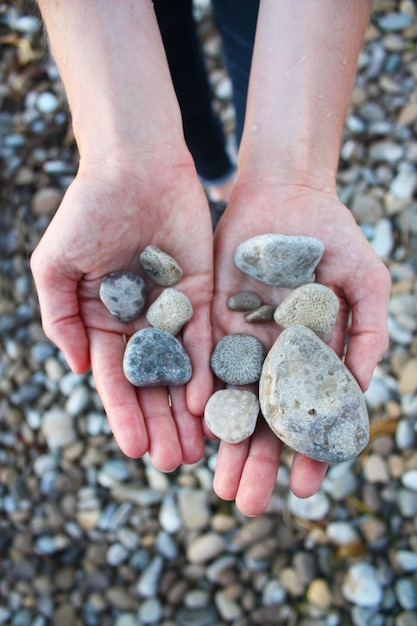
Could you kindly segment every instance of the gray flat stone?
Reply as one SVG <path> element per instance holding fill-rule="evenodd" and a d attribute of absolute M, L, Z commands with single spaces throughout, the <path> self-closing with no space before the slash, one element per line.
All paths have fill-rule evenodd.
<path fill-rule="evenodd" d="M 140 255 L 139 260 L 143 268 L 156 284 L 167 287 L 172 286 L 178 282 L 183 277 L 183 272 L 180 266 L 175 259 L 158 247 L 152 245 L 146 247 Z"/>
<path fill-rule="evenodd" d="M 227 303 L 228 307 L 232 310 L 245 312 L 254 310 L 262 305 L 262 300 L 259 295 L 252 291 L 240 291 L 229 298 Z"/>
<path fill-rule="evenodd" d="M 100 298 L 110 313 L 122 322 L 129 322 L 137 318 L 141 313 L 144 307 L 146 299 L 146 289 L 144 281 L 140 276 L 132 272 L 126 271 L 119 271 L 108 274 L 104 277 L 101 283 L 99 292 Z"/>
<path fill-rule="evenodd" d="M 276 309 L 274 315 L 274 319 L 281 327 L 285 328 L 291 325 L 300 324 L 309 328 L 315 332 L 323 341 L 328 341 L 331 337 L 339 309 L 339 300 L 332 290 L 325 286 L 317 283 L 310 284 L 301 286 L 293 291 Z"/>
<path fill-rule="evenodd" d="M 237 267 L 245 273 L 265 283 L 273 286 L 294 288 L 304 284 L 314 282 L 315 276 L 314 271 L 324 252 L 324 244 L 316 238 L 303 236 L 289 236 L 272 233 L 268 233 L 251 238 L 241 243 L 235 251 L 234 260 Z"/>
<path fill-rule="evenodd" d="M 178 386 L 186 383 L 192 376 L 192 366 L 188 355 L 178 340 L 168 332 L 153 328 L 145 328 L 140 330 L 132 336 L 126 347 L 123 362 L 123 370 L 126 377 L 133 385 L 140 387 L 147 387 L 171 385 Z"/>
<path fill-rule="evenodd" d="M 149 307 L 146 316 L 147 321 L 154 327 L 169 332 L 174 335 L 178 333 L 186 322 L 190 320 L 193 314 L 193 307 L 188 297 L 183 293 L 173 288 L 166 288 L 160 295 Z"/>
<path fill-rule="evenodd" d="M 240 390 L 224 389 L 216 392 L 211 396 L 206 405 L 205 409 L 204 418 L 207 425 L 211 432 L 219 438 L 229 443 L 237 443 L 251 436 L 254 431 L 259 411 L 259 402 L 257 396 L 250 391 Z"/>
<path fill-rule="evenodd" d="M 333 351 L 311 330 L 300 325 L 294 325 L 283 331 L 276 341 L 265 360 L 260 381 L 259 397 L 262 412 L 267 422 L 275 434 L 286 444 L 294 450 L 304 455 L 324 462 L 335 463 L 355 458 L 367 445 L 369 438 L 369 420 L 362 391 L 353 376 Z"/>
<path fill-rule="evenodd" d="M 252 323 L 261 323 L 273 320 L 275 309 L 274 305 L 264 304 L 259 307 L 247 313 L 245 317 L 247 322 Z"/>
<path fill-rule="evenodd" d="M 214 350 L 211 359 L 211 366 L 214 373 L 219 379 L 226 383 L 236 385 L 241 385 L 253 383 L 259 380 L 266 352 L 263 343 L 255 337 L 249 334 L 228 334 L 219 341 Z"/>

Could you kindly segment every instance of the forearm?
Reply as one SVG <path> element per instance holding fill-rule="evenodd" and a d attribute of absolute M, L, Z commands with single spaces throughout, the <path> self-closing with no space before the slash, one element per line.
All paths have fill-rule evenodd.
<path fill-rule="evenodd" d="M 367 0 L 261 0 L 250 81 L 245 126 L 239 158 L 240 174 L 247 180 L 272 180 L 284 183 L 294 182 L 324 189 L 334 189 L 343 125 L 355 76 L 357 60 L 368 21 L 372 2 Z"/>
<path fill-rule="evenodd" d="M 65 87 L 71 111 L 74 130 L 81 156 L 103 159 L 103 151 L 116 152 L 127 149 L 135 157 L 146 157 L 152 154 L 185 151 L 180 113 L 171 80 L 163 46 L 151 0 L 113 2 L 108 0 L 64 0 L 57 2 L 51 0 L 39 0 L 39 5 L 48 33 L 52 51 Z"/>

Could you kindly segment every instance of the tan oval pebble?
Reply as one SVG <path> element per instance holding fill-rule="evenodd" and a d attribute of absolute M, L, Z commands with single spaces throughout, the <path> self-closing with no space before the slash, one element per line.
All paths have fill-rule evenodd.
<path fill-rule="evenodd" d="M 274 319 L 277 324 L 285 328 L 295 324 L 300 324 L 309 328 L 315 332 L 324 342 L 330 340 L 339 309 L 339 300 L 332 290 L 326 286 L 316 283 L 301 286 L 293 291 L 276 309 L 274 315 Z"/>
<path fill-rule="evenodd" d="M 294 450 L 304 455 L 323 462 L 333 463 L 345 461 L 356 457 L 369 442 L 369 420 L 363 393 L 354 377 L 338 357 L 312 330 L 300 325 L 293 325 L 284 330 L 276 341 L 265 359 L 260 381 L 259 396 L 262 413 L 270 427 L 281 440 Z"/>
<path fill-rule="evenodd" d="M 193 307 L 188 297 L 181 292 L 173 288 L 166 288 L 149 308 L 146 314 L 146 318 L 150 325 L 161 330 L 168 332 L 175 336 L 179 332 L 186 322 L 190 320 L 193 314 Z"/>
<path fill-rule="evenodd" d="M 417 356 L 408 360 L 404 363 L 400 369 L 399 376 L 399 390 L 402 395 L 405 394 L 413 393 L 417 391 Z"/>
<path fill-rule="evenodd" d="M 252 291 L 240 291 L 229 298 L 227 304 L 229 309 L 237 311 L 247 312 L 259 308 L 262 304 L 262 300 L 259 295 Z"/>
<path fill-rule="evenodd" d="M 264 304 L 250 312 L 246 314 L 245 318 L 247 322 L 252 323 L 260 323 L 272 320 L 274 315 L 274 312 L 276 307 L 268 304 Z"/>
<path fill-rule="evenodd" d="M 208 401 L 205 408 L 204 417 L 206 423 L 211 432 L 219 438 L 229 443 L 237 443 L 251 436 L 255 428 L 259 410 L 259 402 L 257 396 L 250 391 L 226 389 L 215 392 Z"/>
<path fill-rule="evenodd" d="M 165 252 L 161 250 L 158 246 L 151 245 L 146 247 L 140 255 L 139 260 L 143 268 L 156 284 L 167 287 L 175 285 L 183 276 L 183 272 L 180 266 L 175 259 Z"/>

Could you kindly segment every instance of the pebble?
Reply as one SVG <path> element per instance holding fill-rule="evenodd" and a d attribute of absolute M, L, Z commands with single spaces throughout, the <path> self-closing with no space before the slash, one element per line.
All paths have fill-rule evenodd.
<path fill-rule="evenodd" d="M 73 418 L 66 412 L 58 408 L 53 408 L 45 412 L 42 424 L 42 431 L 48 446 L 51 450 L 67 447 L 76 440 L 76 432 L 74 426 Z"/>
<path fill-rule="evenodd" d="M 278 287 L 288 287 L 293 288 L 308 283 L 314 282 L 315 276 L 314 271 L 324 252 L 324 247 L 321 241 L 313 237 L 297 236 L 289 236 L 270 233 L 254 237 L 243 242 L 236 249 L 234 259 L 236 266 L 243 272 L 267 284 Z"/>
<path fill-rule="evenodd" d="M 215 392 L 210 398 L 205 406 L 204 417 L 206 425 L 216 437 L 229 443 L 237 443 L 246 439 L 252 435 L 254 431 L 259 411 L 259 402 L 257 396 L 253 393 L 248 391 L 227 389 Z"/>
<path fill-rule="evenodd" d="M 119 271 L 110 273 L 104 277 L 101 283 L 99 292 L 100 298 L 110 313 L 120 321 L 126 323 L 134 320 L 140 315 L 145 305 L 146 299 L 146 289 L 144 281 L 140 276 L 132 272 L 124 271 Z"/>
<path fill-rule="evenodd" d="M 310 330 L 300 325 L 295 325 L 283 330 L 265 359 L 260 382 L 259 396 L 262 413 L 270 427 L 280 439 L 295 451 L 323 462 L 335 463 L 355 458 L 366 445 L 369 438 L 369 420 L 363 395 L 355 379 L 333 351 Z"/>
<path fill-rule="evenodd" d="M 409 550 L 397 550 L 395 554 L 396 561 L 399 566 L 403 572 L 417 572 L 417 553 Z"/>
<path fill-rule="evenodd" d="M 320 491 L 307 498 L 300 498 L 291 492 L 288 494 L 288 510 L 294 515 L 303 519 L 312 521 L 316 520 L 320 520 L 326 517 L 330 509 L 330 502 L 325 493 Z"/>
<path fill-rule="evenodd" d="M 128 342 L 123 359 L 123 370 L 126 377 L 134 386 L 142 387 L 172 385 L 177 386 L 182 385 L 190 380 L 192 373 L 191 362 L 188 355 L 182 345 L 171 333 L 153 328 L 144 328 L 135 333 Z"/>
<path fill-rule="evenodd" d="M 146 319 L 150 325 L 163 331 L 169 332 L 173 335 L 177 335 L 186 322 L 190 320 L 193 314 L 193 307 L 188 297 L 183 293 L 173 288 L 168 288 L 163 290 L 159 297 L 150 305 L 146 314 Z"/>
<path fill-rule="evenodd" d="M 197 564 L 206 563 L 223 553 L 226 546 L 226 539 L 222 536 L 212 532 L 211 532 L 197 536 L 192 542 L 191 542 L 187 549 L 187 558 L 190 563 Z"/>
<path fill-rule="evenodd" d="M 252 323 L 261 323 L 269 321 L 273 319 L 274 312 L 276 307 L 268 304 L 264 304 L 259 307 L 247 313 L 245 317 L 247 322 Z"/>
<path fill-rule="evenodd" d="M 266 351 L 262 341 L 251 335 L 242 333 L 226 335 L 218 342 L 211 356 L 211 366 L 214 373 L 220 380 L 226 383 L 236 385 L 242 385 L 257 382 L 260 376 L 265 356 Z"/>
<path fill-rule="evenodd" d="M 351 565 L 344 579 L 342 586 L 342 593 L 346 599 L 356 605 L 363 607 L 376 607 L 380 606 L 383 598 L 383 591 L 381 585 L 378 580 L 377 573 L 373 566 L 365 562 L 359 562 Z"/>
<path fill-rule="evenodd" d="M 302 286 L 294 290 L 276 309 L 274 315 L 274 319 L 277 324 L 284 328 L 296 324 L 300 324 L 309 328 L 315 332 L 324 342 L 328 341 L 331 337 L 339 309 L 339 300 L 332 290 L 321 284 L 314 283 Z"/>
<path fill-rule="evenodd" d="M 177 283 L 183 277 L 183 271 L 175 259 L 155 245 L 151 245 L 146 247 L 140 255 L 139 259 L 143 268 L 156 284 L 166 287 L 171 287 Z"/>
<path fill-rule="evenodd" d="M 259 308 L 262 304 L 262 300 L 259 295 L 252 291 L 240 291 L 229 298 L 227 302 L 227 306 L 232 310 L 245 312 L 253 310 Z"/>
<path fill-rule="evenodd" d="M 207 492 L 199 489 L 185 488 L 178 493 L 177 499 L 179 515 L 183 525 L 189 530 L 193 530 L 194 531 L 206 528 L 210 522 L 210 509 L 208 499 Z"/>
<path fill-rule="evenodd" d="M 34 214 L 38 216 L 49 215 L 57 209 L 63 197 L 62 191 L 58 189 L 50 187 L 45 187 L 38 190 L 33 196 L 32 201 L 31 208 Z"/>

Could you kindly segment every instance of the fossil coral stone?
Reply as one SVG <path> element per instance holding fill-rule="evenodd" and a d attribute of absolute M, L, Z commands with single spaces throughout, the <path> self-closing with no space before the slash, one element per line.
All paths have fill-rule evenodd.
<path fill-rule="evenodd" d="M 258 381 L 261 373 L 262 367 L 266 352 L 264 345 L 260 340 L 249 334 L 228 334 L 219 341 L 214 350 L 211 359 L 211 366 L 214 373 L 219 379 L 226 383 L 236 385 L 242 385 L 252 383 Z"/>
<path fill-rule="evenodd" d="M 171 385 L 176 386 L 184 384 L 191 378 L 192 372 L 191 362 L 188 355 L 182 345 L 171 333 L 153 328 L 144 328 L 135 333 L 128 342 L 125 351 L 123 362 L 123 369 L 125 377 L 134 385 L 140 387 L 147 387 Z"/>
<path fill-rule="evenodd" d="M 360 388 L 354 377 L 337 356 L 312 330 L 300 325 L 293 325 L 284 330 L 276 341 L 265 359 L 260 381 L 259 396 L 262 413 L 273 432 L 286 444 L 296 451 L 304 455 L 323 462 L 334 463 L 348 460 L 357 456 L 367 444 L 369 439 L 369 421 L 365 401 Z"/>
<path fill-rule="evenodd" d="M 227 304 L 230 310 L 247 312 L 258 308 L 262 305 L 262 301 L 259 295 L 252 291 L 241 291 L 229 297 Z"/>
<path fill-rule="evenodd" d="M 139 260 L 143 268 L 156 284 L 167 287 L 172 286 L 178 282 L 183 277 L 183 272 L 180 266 L 175 259 L 165 252 L 161 250 L 158 246 L 151 245 L 146 247 L 140 255 Z"/>
<path fill-rule="evenodd" d="M 190 320 L 193 314 L 193 308 L 191 303 L 187 296 L 181 292 L 173 288 L 168 288 L 163 290 L 159 297 L 150 305 L 146 314 L 147 321 L 154 327 L 169 332 L 175 336 L 186 322 Z"/>
<path fill-rule="evenodd" d="M 146 287 L 143 279 L 135 273 L 127 271 L 119 271 L 108 274 L 104 277 L 101 283 L 99 291 L 100 298 L 110 313 L 116 317 L 120 322 L 128 322 L 133 320 L 140 315 L 144 307 L 146 299 Z"/>
<path fill-rule="evenodd" d="M 272 233 L 268 233 L 251 238 L 239 244 L 235 252 L 234 259 L 236 266 L 245 273 L 271 286 L 295 288 L 303 284 L 314 282 L 315 278 L 315 269 L 324 252 L 324 245 L 319 239 L 305 236 L 289 236 Z"/>
<path fill-rule="evenodd" d="M 285 328 L 294 324 L 300 324 L 309 328 L 315 332 L 323 341 L 328 341 L 331 337 L 333 329 L 339 309 L 339 300 L 332 290 L 325 286 L 317 283 L 314 283 L 301 286 L 293 291 L 276 309 L 274 315 L 274 319 L 276 323 Z"/>
<path fill-rule="evenodd" d="M 245 317 L 247 322 L 252 323 L 260 323 L 272 320 L 274 315 L 275 307 L 272 305 L 264 304 L 259 307 L 247 313 Z"/>
<path fill-rule="evenodd" d="M 240 390 L 224 389 L 216 392 L 211 396 L 206 405 L 204 414 L 204 418 L 207 425 L 211 432 L 219 438 L 229 443 L 237 443 L 251 436 L 255 428 L 259 410 L 259 402 L 256 395 L 250 391 Z"/>

